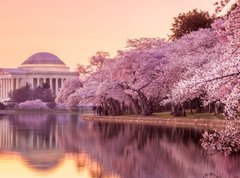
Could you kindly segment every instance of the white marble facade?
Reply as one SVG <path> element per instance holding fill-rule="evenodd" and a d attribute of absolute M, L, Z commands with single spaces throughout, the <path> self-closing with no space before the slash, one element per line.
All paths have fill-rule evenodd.
<path fill-rule="evenodd" d="M 9 100 L 9 93 L 19 88 L 25 86 L 28 82 L 34 88 L 41 86 L 42 83 L 49 83 L 52 91 L 53 95 L 58 95 L 59 92 L 65 80 L 71 78 L 77 78 L 78 76 L 76 72 L 71 72 L 64 62 L 62 61 L 56 56 L 50 53 L 45 52 L 41 52 L 33 55 L 23 62 L 20 67 L 16 68 L 0 68 L 0 101 L 5 101 Z"/>

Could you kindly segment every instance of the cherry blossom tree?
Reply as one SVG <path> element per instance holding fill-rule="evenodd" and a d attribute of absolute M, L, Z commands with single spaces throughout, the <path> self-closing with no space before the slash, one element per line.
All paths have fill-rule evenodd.
<path fill-rule="evenodd" d="M 82 83 L 79 78 L 75 78 L 73 79 L 69 79 L 65 81 L 64 82 L 58 95 L 55 100 L 57 104 L 58 103 L 66 103 L 67 100 L 70 95 L 72 94 L 78 89 L 82 87 Z"/>

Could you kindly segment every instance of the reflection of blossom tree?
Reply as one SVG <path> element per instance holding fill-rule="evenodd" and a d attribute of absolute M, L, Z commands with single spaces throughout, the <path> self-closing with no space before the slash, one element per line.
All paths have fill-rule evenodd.
<path fill-rule="evenodd" d="M 235 169 L 234 165 L 238 164 L 239 159 L 225 157 L 221 155 L 217 154 L 211 157 L 204 157 L 201 153 L 201 148 L 198 144 L 201 134 L 193 130 L 174 128 L 176 129 L 164 128 L 160 128 L 149 126 L 139 126 L 107 124 L 100 123 L 98 124 L 93 124 L 89 127 L 86 127 L 78 136 L 79 140 L 81 144 L 79 146 L 89 154 L 91 158 L 97 160 L 103 169 L 105 173 L 116 173 L 125 178 L 160 177 L 203 177 L 205 174 L 212 173 L 220 177 L 227 177 L 230 175 L 234 176 L 239 174 L 239 170 Z"/>

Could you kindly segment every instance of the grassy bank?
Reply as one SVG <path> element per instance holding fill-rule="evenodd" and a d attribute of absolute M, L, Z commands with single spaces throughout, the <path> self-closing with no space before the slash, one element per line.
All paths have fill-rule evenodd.
<path fill-rule="evenodd" d="M 187 110 L 186 113 L 186 117 L 174 117 L 169 113 L 171 112 L 165 112 L 153 113 L 153 117 L 164 118 L 181 118 L 185 119 L 183 118 L 190 119 L 224 119 L 223 115 L 221 114 L 216 115 L 213 113 L 203 112 L 205 113 L 199 113 L 193 112 L 191 115 L 190 111 Z"/>

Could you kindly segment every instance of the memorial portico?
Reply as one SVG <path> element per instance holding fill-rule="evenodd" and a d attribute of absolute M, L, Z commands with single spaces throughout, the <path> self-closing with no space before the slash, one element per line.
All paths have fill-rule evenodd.
<path fill-rule="evenodd" d="M 65 80 L 71 78 L 77 78 L 78 76 L 76 72 L 70 72 L 69 66 L 68 68 L 65 63 L 56 56 L 50 53 L 45 52 L 41 52 L 33 55 L 23 62 L 20 67 L 16 68 L 0 68 L 0 101 L 4 101 L 9 100 L 9 94 L 13 91 L 19 88 L 24 86 L 28 83 L 34 88 L 42 85 L 42 83 L 47 83 L 50 85 L 53 95 L 58 95 L 59 92 Z"/>

